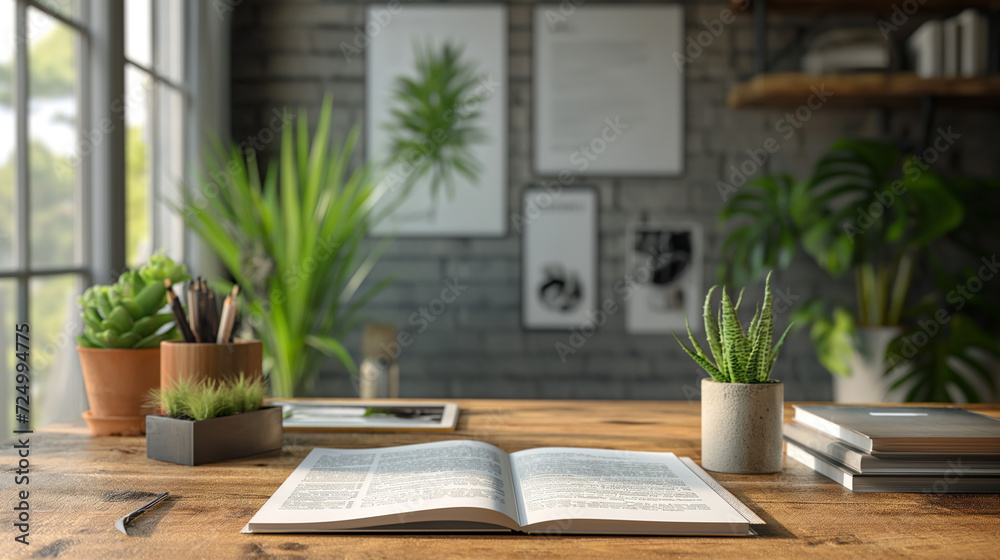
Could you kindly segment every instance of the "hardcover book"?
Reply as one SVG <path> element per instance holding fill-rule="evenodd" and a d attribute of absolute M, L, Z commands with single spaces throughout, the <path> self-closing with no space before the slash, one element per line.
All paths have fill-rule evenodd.
<path fill-rule="evenodd" d="M 807 405 L 795 405 L 795 421 L 830 435 L 862 451 L 877 455 L 884 452 L 931 453 L 944 454 L 1000 454 L 1000 420 L 958 408 Z"/>
<path fill-rule="evenodd" d="M 855 492 L 892 492 L 941 494 L 946 493 L 1000 493 L 1000 476 L 974 475 L 961 467 L 957 467 L 943 474 L 876 474 L 868 475 L 857 472 L 826 457 L 822 457 L 802 447 L 791 441 L 787 441 L 787 455 L 822 475 L 835 481 Z"/>
<path fill-rule="evenodd" d="M 784 434 L 786 439 L 820 456 L 842 464 L 862 474 L 944 474 L 959 468 L 974 474 L 1000 475 L 1000 455 L 978 455 L 891 453 L 882 453 L 878 457 L 859 450 L 829 435 L 795 422 L 784 425 Z"/>
<path fill-rule="evenodd" d="M 575 448 L 537 448 L 509 454 L 492 445 L 477 441 L 456 440 L 376 449 L 313 449 L 250 521 L 243 532 L 404 532 L 521 531 L 529 533 L 560 534 L 751 535 L 750 523 L 764 523 L 692 461 L 668 453 L 638 452 Z"/>

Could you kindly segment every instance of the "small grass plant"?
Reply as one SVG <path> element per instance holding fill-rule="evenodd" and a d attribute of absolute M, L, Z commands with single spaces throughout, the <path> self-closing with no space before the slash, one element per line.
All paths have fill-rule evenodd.
<path fill-rule="evenodd" d="M 242 372 L 237 380 L 218 382 L 205 380 L 195 383 L 187 379 L 181 380 L 164 389 L 156 389 L 151 392 L 150 406 L 164 410 L 165 416 L 196 421 L 250 412 L 261 408 L 267 390 L 259 380 L 249 381 Z"/>
<path fill-rule="evenodd" d="M 724 383 L 771 383 L 770 375 L 791 324 L 772 347 L 773 335 L 772 296 L 769 272 L 765 285 L 764 306 L 758 307 L 745 333 L 737 314 L 743 295 L 742 289 L 734 305 L 725 288 L 722 289 L 722 298 L 717 315 L 712 312 L 712 295 L 719 286 L 714 286 L 708 291 L 703 308 L 703 319 L 711 357 L 703 350 L 694 337 L 686 319 L 687 333 L 694 349 L 689 349 L 674 335 L 680 345 L 691 358 L 710 374 L 713 380 Z"/>

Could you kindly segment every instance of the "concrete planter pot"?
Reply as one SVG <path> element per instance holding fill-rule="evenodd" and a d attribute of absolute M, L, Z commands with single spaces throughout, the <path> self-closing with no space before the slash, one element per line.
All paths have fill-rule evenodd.
<path fill-rule="evenodd" d="M 198 421 L 154 415 L 146 416 L 147 458 L 191 466 L 240 458 L 281 449 L 283 436 L 282 419 L 282 409 L 278 407 L 265 407 L 255 411 Z"/>
<path fill-rule="evenodd" d="M 782 466 L 783 383 L 779 382 L 754 384 L 722 383 L 706 378 L 701 383 L 702 426 L 701 451 L 702 465 L 705 469 L 718 472 L 744 474 L 758 474 L 781 472 Z"/>

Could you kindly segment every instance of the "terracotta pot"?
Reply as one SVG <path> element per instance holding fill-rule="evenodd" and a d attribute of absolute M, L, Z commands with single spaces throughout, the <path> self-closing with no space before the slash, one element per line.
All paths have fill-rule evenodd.
<path fill-rule="evenodd" d="M 144 409 L 151 390 L 159 387 L 160 377 L 160 349 L 100 349 L 77 347 L 90 409 L 84 416 L 90 427 L 92 435 L 138 435 L 144 433 Z"/>
<path fill-rule="evenodd" d="M 780 472 L 782 465 L 783 384 L 779 382 L 747 384 L 737 383 L 720 383 L 708 378 L 702 380 L 701 457 L 703 467 L 708 470 L 727 473 L 756 474 Z"/>
<path fill-rule="evenodd" d="M 185 379 L 197 382 L 206 379 L 217 381 L 236 379 L 242 372 L 248 380 L 262 380 L 262 345 L 260 341 L 236 339 L 230 344 L 200 343 L 187 343 L 175 341 L 165 341 L 160 344 L 160 386 L 166 388 L 177 381 Z"/>
<path fill-rule="evenodd" d="M 145 430 L 145 417 L 105 417 L 99 418 L 92 415 L 90 411 L 84 411 L 83 416 L 93 436 L 113 435 L 130 436 L 140 436 L 144 434 Z"/>

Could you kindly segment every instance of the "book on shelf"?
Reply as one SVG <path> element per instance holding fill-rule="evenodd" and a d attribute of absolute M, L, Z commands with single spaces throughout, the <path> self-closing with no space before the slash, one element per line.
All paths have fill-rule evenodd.
<path fill-rule="evenodd" d="M 786 448 L 788 457 L 839 483 L 848 489 L 857 492 L 945 493 L 1000 493 L 1000 476 L 996 475 L 990 476 L 973 474 L 963 467 L 957 466 L 944 473 L 936 474 L 863 474 L 833 460 L 805 448 L 790 440 L 786 440 Z"/>
<path fill-rule="evenodd" d="M 764 523 L 691 460 L 666 453 L 570 448 L 536 448 L 509 454 L 491 444 L 467 440 L 448 441 L 373 449 L 313 449 L 250 521 L 243 532 L 417 532 L 514 531 L 553 534 L 751 535 L 750 524 Z"/>
<path fill-rule="evenodd" d="M 877 456 L 862 451 L 832 436 L 796 422 L 784 425 L 784 435 L 787 440 L 814 454 L 831 460 L 862 474 L 945 474 L 959 467 L 969 473 L 1000 476 L 1000 455 L 965 455 L 921 453 L 883 453 Z"/>
<path fill-rule="evenodd" d="M 963 11 L 954 17 L 958 27 L 958 47 L 959 53 L 958 72 L 961 77 L 978 77 L 986 74 L 988 69 L 989 47 L 989 18 L 977 10 L 970 8 Z"/>
<path fill-rule="evenodd" d="M 944 73 L 943 26 L 941 20 L 930 20 L 925 22 L 913 32 L 907 41 L 907 49 L 912 60 L 915 72 L 920 77 L 925 79 L 941 77 Z"/>
<path fill-rule="evenodd" d="M 821 432 L 828 434 L 860 450 L 876 456 L 887 453 L 979 454 L 1000 455 L 1000 420 L 958 408 L 866 406 L 795 405 L 794 420 Z"/>

